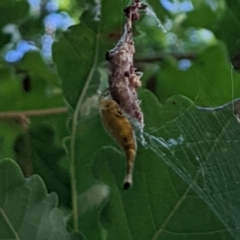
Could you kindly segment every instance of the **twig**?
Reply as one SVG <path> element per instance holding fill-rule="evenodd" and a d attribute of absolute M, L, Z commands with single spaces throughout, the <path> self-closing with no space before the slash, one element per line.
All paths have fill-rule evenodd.
<path fill-rule="evenodd" d="M 54 108 L 46 109 L 36 110 L 20 111 L 4 112 L 0 112 L 0 120 L 13 119 L 15 119 L 23 116 L 28 117 L 38 117 L 50 115 L 55 115 L 65 113 L 69 110 L 68 109 L 67 107 L 60 107 L 58 108 Z"/>
<path fill-rule="evenodd" d="M 98 58 L 99 53 L 100 35 L 100 23 L 96 34 L 95 54 L 93 62 L 91 69 L 87 78 L 83 89 L 78 99 L 76 107 L 73 114 L 72 126 L 71 127 L 70 149 L 70 174 L 71 178 L 72 198 L 73 220 L 73 227 L 75 231 L 79 231 L 79 220 L 78 216 L 79 212 L 78 207 L 78 194 L 76 176 L 76 168 L 75 143 L 77 135 L 77 126 L 80 108 L 81 108 L 83 101 L 85 97 L 94 73 L 96 69 Z"/>

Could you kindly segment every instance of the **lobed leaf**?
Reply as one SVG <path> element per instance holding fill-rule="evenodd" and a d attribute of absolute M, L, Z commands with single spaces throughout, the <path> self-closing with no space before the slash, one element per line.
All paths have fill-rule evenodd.
<path fill-rule="evenodd" d="M 19 134 L 15 140 L 14 147 L 15 158 L 22 171 L 26 177 L 36 174 L 40 175 L 44 182 L 49 193 L 55 191 L 58 195 L 59 199 L 61 205 L 70 206 L 70 201 L 71 195 L 70 188 L 70 179 L 68 169 L 63 168 L 60 164 L 65 157 L 65 151 L 63 147 L 57 145 L 56 140 L 56 134 L 53 130 L 49 125 L 39 125 L 29 128 L 25 133 Z"/>
<path fill-rule="evenodd" d="M 178 68 L 176 63 L 165 62 L 158 74 L 158 79 L 156 83 L 156 95 L 161 102 L 163 102 L 171 96 L 179 94 L 183 95 L 193 100 L 197 105 L 205 107 L 216 106 L 222 105 L 236 98 L 240 97 L 239 93 L 240 89 L 240 75 L 234 72 L 234 71 L 229 63 L 225 47 L 221 42 L 209 47 L 192 61 L 192 65 L 187 71 L 183 71 Z"/>
<path fill-rule="evenodd" d="M 108 147 L 100 149 L 95 155 L 93 169 L 95 176 L 110 187 L 110 196 L 101 213 L 100 224 L 108 232 L 107 239 L 168 239 L 179 239 L 183 240 L 192 239 L 206 240 L 217 239 L 230 239 L 238 233 L 237 220 L 224 204 L 228 204 L 238 212 L 239 206 L 234 200 L 239 194 L 236 178 L 240 180 L 237 174 L 239 166 L 236 160 L 239 153 L 238 148 L 231 148 L 234 143 L 238 144 L 239 127 L 229 107 L 218 109 L 204 109 L 196 107 L 190 100 L 182 96 L 172 96 L 162 107 L 151 93 L 145 92 L 141 94 L 146 121 L 146 131 L 145 138 L 148 143 L 146 148 L 139 146 L 135 166 L 133 187 L 128 191 L 122 190 L 122 183 L 126 165 L 124 156 L 114 149 Z"/>
<path fill-rule="evenodd" d="M 24 179 L 20 169 L 14 161 L 8 159 L 0 161 L 0 239 L 23 239 L 28 240 L 60 239 L 64 240 L 69 239 L 73 239 L 66 229 L 62 214 L 57 207 L 57 197 L 55 193 L 47 194 L 45 186 L 42 180 L 39 176 L 35 175 L 28 179 Z"/>

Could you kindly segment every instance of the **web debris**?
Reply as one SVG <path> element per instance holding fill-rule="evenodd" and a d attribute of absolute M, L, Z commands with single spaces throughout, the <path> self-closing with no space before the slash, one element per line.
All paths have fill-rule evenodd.
<path fill-rule="evenodd" d="M 139 0 L 134 0 L 132 4 L 125 8 L 124 12 L 127 18 L 124 28 L 124 33 L 114 49 L 106 53 L 106 59 L 109 63 L 110 72 L 109 77 L 109 86 L 107 90 L 110 99 L 104 99 L 106 93 L 103 92 L 99 99 L 99 104 L 102 121 L 106 129 L 117 142 L 125 153 L 127 161 L 127 170 L 124 182 L 124 189 L 128 189 L 132 184 L 132 177 L 137 146 L 135 137 L 134 126 L 142 132 L 144 125 L 143 115 L 137 95 L 136 89 L 142 85 L 140 80 L 142 73 L 136 71 L 133 61 L 133 56 L 135 52 L 132 29 L 132 23 L 140 18 L 140 11 L 145 9 L 147 7 Z"/>

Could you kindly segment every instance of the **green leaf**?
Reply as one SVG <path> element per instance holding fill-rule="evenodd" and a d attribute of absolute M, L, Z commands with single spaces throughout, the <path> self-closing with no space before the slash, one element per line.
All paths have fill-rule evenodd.
<path fill-rule="evenodd" d="M 35 175 L 28 179 L 24 179 L 20 169 L 14 161 L 10 160 L 2 160 L 0 163 L 0 233 L 1 239 L 23 239 L 27 240 L 60 239 L 66 240 L 67 239 L 71 239 L 70 235 L 67 231 L 63 219 L 63 215 L 57 207 L 57 197 L 55 193 L 48 194 L 43 182 L 39 176 Z"/>
<path fill-rule="evenodd" d="M 56 73 L 55 69 L 52 68 L 45 63 L 41 55 L 38 51 L 32 51 L 25 54 L 21 61 L 16 64 L 17 69 L 19 70 L 28 72 L 28 74 L 37 76 L 41 79 L 53 85 L 59 85 L 60 83 L 59 79 Z"/>
<path fill-rule="evenodd" d="M 125 20 L 124 17 L 124 8 L 126 8 L 129 3 L 129 1 L 128 0 L 116 1 L 103 0 L 101 3 L 101 33 L 113 32 L 111 31 L 116 30 L 114 31 L 118 30 L 121 34 L 122 32 L 122 25 Z"/>
<path fill-rule="evenodd" d="M 75 168 L 76 173 L 77 191 L 81 199 L 81 194 L 85 194 L 85 192 L 95 184 L 96 184 L 96 180 L 92 173 L 92 168 L 93 156 L 96 151 L 100 148 L 107 145 L 111 144 L 116 145 L 112 140 L 106 133 L 102 125 L 99 115 L 95 115 L 94 117 L 88 118 L 84 120 L 79 122 L 77 129 L 77 138 L 75 144 L 76 163 Z M 96 238 L 99 239 L 102 231 L 99 227 L 97 216 L 99 212 L 99 208 L 102 202 L 106 197 L 105 191 L 100 189 L 95 188 L 95 191 L 92 191 L 91 195 L 89 195 L 89 200 L 82 201 L 78 201 L 79 205 L 79 214 L 80 216 L 79 227 L 87 239 L 92 239 Z M 90 199 L 97 199 L 100 193 L 101 197 L 98 204 L 94 207 L 88 206 Z M 83 212 L 83 208 L 87 208 L 85 212 Z"/>
<path fill-rule="evenodd" d="M 37 19 L 36 16 L 31 16 L 25 21 L 19 25 L 19 30 L 21 34 L 23 39 L 29 39 L 38 38 L 40 35 L 43 36 L 45 32 L 45 30 L 43 26 L 43 22 L 45 17 L 48 13 L 46 12 L 42 12 L 42 13 Z"/>
<path fill-rule="evenodd" d="M 21 129 L 16 122 L 15 124 L 13 119 L 13 121 L 6 120 L 5 122 L 0 121 L 0 160 L 6 158 L 14 158 L 14 155 L 13 146 L 16 138 L 19 133 L 23 131 Z"/>
<path fill-rule="evenodd" d="M 93 72 L 96 66 L 95 59 L 98 56 L 95 56 L 95 52 L 98 51 L 99 46 L 96 46 L 96 42 L 97 40 L 95 34 L 83 23 L 70 27 L 69 31 L 65 32 L 58 42 L 54 43 L 53 48 L 53 58 L 56 65 L 58 73 L 62 81 L 62 87 L 63 93 L 66 99 L 72 108 L 75 109 L 78 99 L 82 92 L 84 88 L 85 84 L 88 79 L 92 77 Z"/>
<path fill-rule="evenodd" d="M 217 19 L 217 12 L 216 12 L 210 8 L 210 7 L 207 3 L 203 1 L 203 5 L 202 3 L 199 7 L 188 13 L 187 12 L 187 17 L 186 21 L 183 22 L 183 25 L 186 29 L 186 27 L 205 28 L 211 28 L 215 23 Z"/>
<path fill-rule="evenodd" d="M 0 72 L 2 77 L 0 83 L 0 94 L 4 100 L 5 101 L 1 101 L 0 104 L 1 111 L 7 110 L 9 109 L 13 109 L 12 106 L 14 101 L 14 97 L 17 96 L 19 96 L 20 90 L 20 83 L 14 74 L 12 69 L 4 65 L 3 64 L 0 68 Z"/>
<path fill-rule="evenodd" d="M 65 157 L 65 150 L 61 147 L 56 144 L 56 138 L 55 133 L 51 127 L 47 125 L 37 125 L 39 126 L 29 128 L 27 132 L 19 135 L 16 140 L 14 145 L 15 157 L 17 162 L 21 168 L 25 176 L 31 176 L 32 174 L 36 174 L 40 175 L 44 182 L 49 192 L 57 192 L 61 205 L 70 206 L 70 183 L 69 174 L 67 170 L 60 166 L 60 160 Z"/>
<path fill-rule="evenodd" d="M 171 96 L 179 94 L 183 95 L 193 100 L 197 105 L 205 107 L 218 106 L 222 105 L 230 101 L 234 98 L 240 97 L 239 93 L 240 91 L 240 78 L 239 74 L 236 74 L 229 63 L 225 47 L 223 44 L 219 43 L 210 47 L 209 47 L 193 60 L 192 65 L 186 72 L 179 69 L 176 62 L 173 63 L 169 61 L 164 63 L 161 70 L 158 75 L 158 79 L 156 83 L 156 95 L 162 104 Z"/>
<path fill-rule="evenodd" d="M 139 150 L 138 154 L 136 167 L 134 175 L 135 180 L 132 189 L 125 193 L 122 187 L 122 182 L 125 171 L 124 165 L 125 161 L 123 156 L 111 148 L 106 148 L 99 151 L 96 155 L 94 169 L 100 180 L 108 184 L 110 188 L 110 196 L 102 211 L 100 220 L 101 226 L 107 230 L 108 234 L 107 239 L 137 239 L 141 240 L 152 239 L 182 239 L 180 240 L 195 239 L 203 240 L 212 239 L 232 239 L 222 224 L 203 201 L 191 191 L 187 191 L 188 187 L 157 157 L 150 152 L 143 150 Z"/>
<path fill-rule="evenodd" d="M 29 8 L 29 4 L 24 0 L 10 0 L 12 1 L 5 0 L 1 0 L 0 3 L 0 17 L 1 15 L 0 22 L 0 26 L 1 28 L 6 24 L 12 23 L 16 23 L 20 20 L 27 17 L 28 16 Z"/>
<path fill-rule="evenodd" d="M 150 7 L 154 10 L 153 11 L 160 20 L 162 21 L 166 19 L 166 17 L 171 15 L 170 12 L 169 12 L 164 8 L 160 2 L 161 1 L 155 0 L 151 0 L 147 1 L 147 6 L 149 3 Z"/>
<path fill-rule="evenodd" d="M 11 35 L 9 34 L 5 34 L 1 32 L 0 35 L 0 49 L 2 49 L 2 47 L 10 41 L 11 37 Z"/>
<path fill-rule="evenodd" d="M 0 82 L 0 93 L 4 100 L 0 102 L 1 111 L 32 110 L 47 108 L 61 107 L 65 105 L 63 99 L 62 93 L 59 84 L 59 79 L 55 71 L 47 65 L 43 60 L 39 52 L 29 52 L 15 65 L 17 73 L 12 71 L 15 69 L 8 69 L 4 64 L 2 67 L 1 72 L 5 71 L 6 72 Z"/>
<path fill-rule="evenodd" d="M 20 72 L 19 76 L 22 81 L 17 81 L 21 84 L 22 92 L 18 93 L 23 95 L 23 96 L 20 102 L 18 99 L 17 106 L 28 106 L 28 108 L 42 108 L 62 106 L 64 105 L 61 91 L 59 87 L 60 83 L 59 77 L 57 75 L 54 69 L 45 63 L 40 53 L 36 51 L 32 51 L 25 54 L 23 58 L 16 64 L 16 69 Z M 28 85 L 26 89 L 26 80 Z M 35 105 L 31 106 L 32 102 Z"/>
<path fill-rule="evenodd" d="M 228 50 L 231 56 L 236 53 L 239 49 L 240 33 L 240 26 L 239 22 L 240 14 L 240 3 L 238 0 L 236 1 L 226 0 L 227 5 L 224 13 L 221 19 L 217 23 L 214 27 L 213 30 L 216 35 L 217 38 L 223 41 L 224 41 L 228 48 Z"/>
<path fill-rule="evenodd" d="M 111 35 L 115 35 L 116 31 L 121 32 L 122 14 L 126 1 L 111 2 L 104 0 L 101 4 L 101 17 L 99 21 L 95 20 L 92 11 L 85 11 L 82 16 L 80 24 L 70 27 L 68 31 L 63 34 L 58 41 L 53 44 L 53 58 L 55 65 L 56 63 L 58 73 L 62 81 L 62 85 L 63 93 L 70 106 L 74 109 L 80 96 L 86 97 L 86 92 L 90 85 L 97 85 L 98 82 L 94 75 L 97 65 L 105 60 L 105 53 L 113 47 L 113 43 L 111 39 Z M 98 11 L 97 5 L 95 10 Z"/>
<path fill-rule="evenodd" d="M 139 145 L 135 166 L 133 187 L 128 191 L 122 190 L 122 183 L 126 169 L 125 156 L 114 149 L 107 147 L 101 149 L 95 154 L 93 168 L 96 177 L 110 187 L 110 196 L 101 213 L 100 222 L 102 227 L 106 229 L 108 233 L 107 239 L 136 239 L 141 240 L 152 239 L 179 239 L 184 240 L 197 239 L 201 240 L 224 239 L 232 239 L 232 236 L 239 236 L 238 224 L 232 211 L 225 207 L 226 202 L 231 205 L 234 212 L 239 210 L 239 206 L 235 199 L 239 197 L 238 185 L 235 181 L 240 181 L 238 173 L 239 169 L 237 161 L 238 149 L 232 146 L 238 137 L 240 131 L 236 120 L 232 114 L 230 106 L 217 109 L 204 109 L 196 107 L 190 100 L 182 96 L 173 96 L 162 107 L 153 95 L 147 92 L 141 94 L 146 126 L 145 130 L 146 148 Z M 234 174 L 229 176 L 230 172 Z"/>

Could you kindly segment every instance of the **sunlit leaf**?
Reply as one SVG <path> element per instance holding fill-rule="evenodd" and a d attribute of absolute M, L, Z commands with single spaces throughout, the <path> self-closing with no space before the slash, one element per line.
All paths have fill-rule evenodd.
<path fill-rule="evenodd" d="M 240 75 L 235 73 L 228 61 L 225 47 L 220 43 L 208 48 L 192 61 L 192 65 L 187 71 L 183 71 L 178 68 L 177 63 L 168 62 L 164 63 L 161 70 L 158 75 L 158 79 L 156 83 L 156 94 L 159 100 L 163 102 L 168 98 L 174 95 L 179 94 L 186 96 L 195 101 L 197 105 L 209 107 L 222 105 L 230 101 L 234 98 L 240 97 L 239 93 L 240 91 Z"/>

